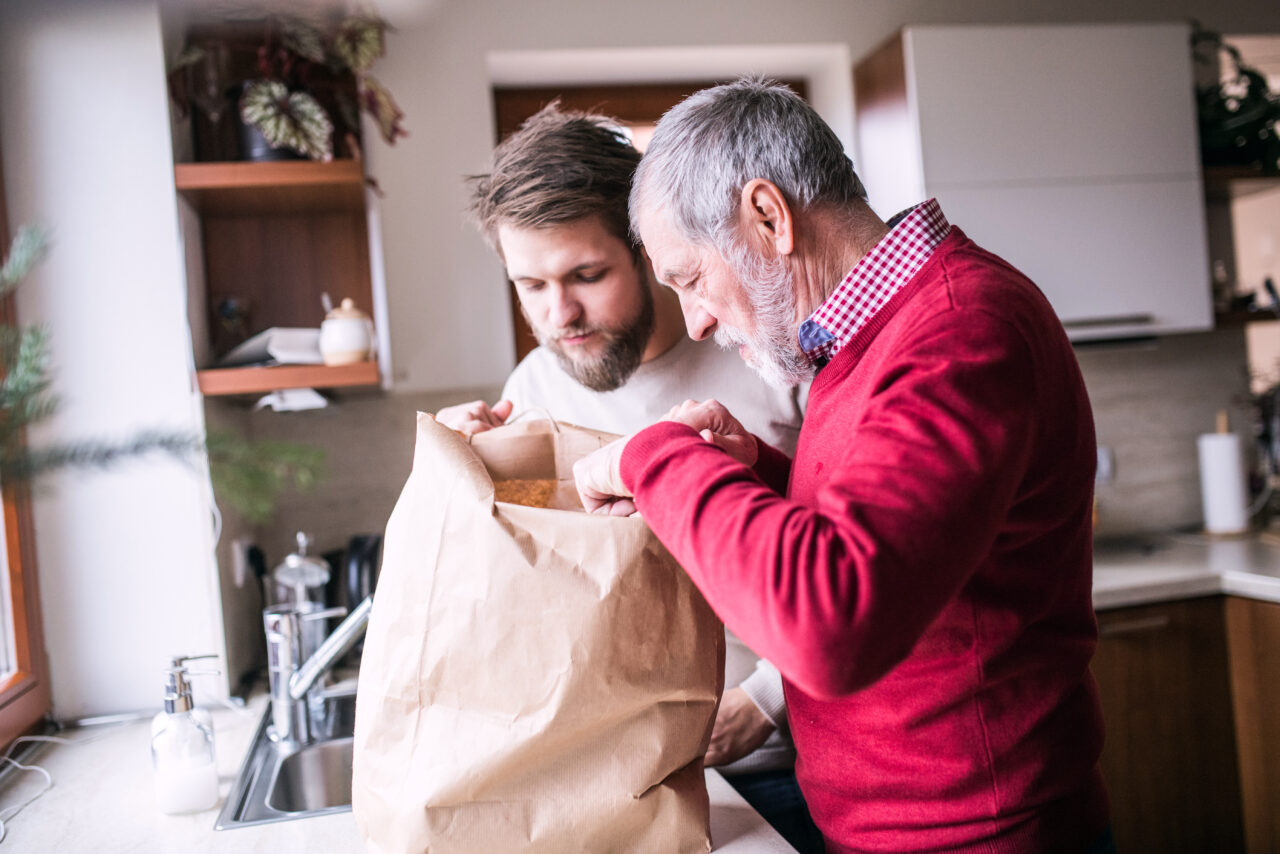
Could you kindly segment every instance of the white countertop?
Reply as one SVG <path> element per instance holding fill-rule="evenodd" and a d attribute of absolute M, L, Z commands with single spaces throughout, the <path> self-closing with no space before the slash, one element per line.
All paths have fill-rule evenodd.
<path fill-rule="evenodd" d="M 1140 537 L 1126 544 L 1096 544 L 1094 557 L 1093 604 L 1099 610 L 1217 594 L 1227 594 L 1280 603 L 1280 538 L 1270 532 L 1237 537 L 1213 537 L 1201 534 L 1177 534 Z"/>
<path fill-rule="evenodd" d="M 162 815 L 153 804 L 148 719 L 122 725 L 80 729 L 65 735 L 76 744 L 44 746 L 33 761 L 51 773 L 54 787 L 5 823 L 4 852 L 160 852 L 268 854 L 361 852 L 362 844 L 351 812 L 221 831 L 212 830 L 221 803 L 207 811 L 183 816 Z M 1224 593 L 1280 603 L 1280 536 L 1266 533 L 1233 539 L 1190 534 L 1149 536 L 1118 544 L 1099 543 L 1095 550 L 1093 602 L 1099 610 Z M 768 854 L 793 850 L 714 770 L 706 772 L 712 807 L 711 821 L 714 850 L 726 854 Z M 221 797 L 228 793 L 266 702 L 260 695 L 244 710 L 214 710 Z M 23 802 L 43 785 L 43 777 L 31 772 L 12 776 L 0 790 L 0 811 Z"/>
<path fill-rule="evenodd" d="M 63 735 L 75 744 L 44 745 L 31 762 L 49 771 L 55 785 L 6 823 L 6 833 L 0 848 L 6 854 L 39 854 L 89 852 L 97 854 L 143 854 L 177 852 L 190 854 L 356 854 L 364 849 L 351 812 L 216 831 L 212 828 L 258 723 L 267 698 L 258 695 L 246 710 L 213 710 L 220 799 L 216 806 L 203 812 L 176 816 L 161 814 L 154 805 L 149 740 L 150 720 L 140 720 L 121 725 L 82 728 Z M 715 852 L 726 854 L 794 854 L 794 850 L 712 769 L 706 775 L 711 804 L 711 829 Z M 33 771 L 0 786 L 0 810 L 22 803 L 43 785 L 43 778 Z"/>

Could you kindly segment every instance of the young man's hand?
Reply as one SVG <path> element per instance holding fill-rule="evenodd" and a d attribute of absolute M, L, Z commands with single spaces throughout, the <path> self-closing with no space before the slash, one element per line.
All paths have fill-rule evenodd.
<path fill-rule="evenodd" d="M 776 727 L 760 710 L 740 686 L 725 690 L 718 710 L 705 760 L 706 766 L 719 766 L 731 763 L 747 755 L 763 744 Z"/>
<path fill-rule="evenodd" d="M 469 436 L 477 433 L 484 432 L 505 424 L 512 412 L 513 402 L 509 400 L 501 400 L 491 407 L 484 401 L 478 400 L 441 409 L 435 416 L 436 421 L 454 430 Z"/>
<path fill-rule="evenodd" d="M 574 476 L 580 499 L 588 513 L 623 516 L 637 512 L 633 497 L 622 482 L 620 467 L 622 452 L 631 436 L 617 440 L 578 460 L 573 467 Z"/>

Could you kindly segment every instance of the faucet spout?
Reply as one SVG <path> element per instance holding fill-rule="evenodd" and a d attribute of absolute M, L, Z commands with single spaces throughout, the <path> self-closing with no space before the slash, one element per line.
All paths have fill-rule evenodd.
<path fill-rule="evenodd" d="M 366 598 L 343 620 L 306 661 L 288 678 L 288 696 L 295 701 L 302 700 L 318 679 L 332 667 L 334 663 L 349 651 L 363 633 L 369 620 L 373 599 L 372 595 Z"/>

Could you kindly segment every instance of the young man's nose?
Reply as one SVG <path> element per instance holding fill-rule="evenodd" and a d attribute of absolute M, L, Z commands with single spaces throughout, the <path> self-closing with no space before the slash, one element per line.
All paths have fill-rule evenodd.
<path fill-rule="evenodd" d="M 581 303 L 576 300 L 568 290 L 558 287 L 551 296 L 550 313 L 550 320 L 555 327 L 560 328 L 570 326 L 578 322 L 582 317 L 583 311 Z"/>

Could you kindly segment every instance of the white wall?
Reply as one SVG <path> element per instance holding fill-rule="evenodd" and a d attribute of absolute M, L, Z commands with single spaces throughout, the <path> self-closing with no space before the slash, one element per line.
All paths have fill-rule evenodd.
<path fill-rule="evenodd" d="M 508 305 L 499 265 L 460 215 L 466 204 L 462 175 L 484 171 L 494 138 L 490 93 L 492 56 L 520 52 L 573 52 L 630 49 L 797 45 L 801 44 L 844 45 L 856 61 L 906 23 L 1181 20 L 1193 17 L 1226 32 L 1280 31 L 1274 0 L 1239 2 L 1136 0 L 1078 0 L 1069 4 L 1038 4 L 993 0 L 941 3 L 930 0 L 797 0 L 788 4 L 743 0 L 728 5 L 710 0 L 654 0 L 641 4 L 611 0 L 469 0 L 447 0 L 426 13 L 393 20 L 400 28 L 390 36 L 388 54 L 374 69 L 405 111 L 411 136 L 392 147 L 369 143 L 371 168 L 387 194 L 382 207 L 395 385 L 398 390 L 434 390 L 500 383 L 513 364 Z"/>
<path fill-rule="evenodd" d="M 193 392 L 158 9 L 150 2 L 99 4 L 57 2 L 0 6 L 0 150 L 3 154 L 10 223 L 43 223 L 53 230 L 51 255 L 18 293 L 21 321 L 46 323 L 51 331 L 56 390 L 62 401 L 61 411 L 33 436 L 35 441 L 128 437 L 147 427 L 197 434 L 203 431 L 199 397 Z M 165 459 L 136 460 L 106 472 L 52 477 L 35 506 L 36 546 L 55 715 L 67 718 L 161 705 L 164 661 L 172 655 L 223 651 L 205 472 Z"/>
<path fill-rule="evenodd" d="M 798 45 L 844 46 L 853 61 L 907 23 L 1176 20 L 1193 17 L 1228 33 L 1280 31 L 1274 0 L 1124 0 L 1079 0 L 1068 5 L 982 0 L 954 4 L 925 0 L 797 0 L 789 4 L 744 0 L 728 5 L 712 0 L 542 0 L 386 0 L 397 30 L 375 71 L 404 107 L 411 136 L 390 148 L 369 137 L 369 166 L 388 194 L 381 207 L 396 388 L 407 391 L 499 385 L 512 365 L 507 299 L 497 262 L 461 217 L 465 202 L 461 176 L 484 170 L 493 139 L 490 58 L 520 52 Z M 200 430 L 202 417 L 191 387 L 182 266 L 173 187 L 160 26 L 155 0 L 3 0 L 0 4 L 0 136 L 11 222 L 43 221 L 54 227 L 54 253 L 20 296 L 22 318 L 50 323 L 64 408 L 41 437 L 125 436 L 142 426 Z M 167 655 L 224 650 L 203 473 L 160 462 L 137 462 L 109 473 L 59 479 L 36 507 L 37 544 L 56 713 L 68 717 L 158 704 L 161 663 Z"/>

